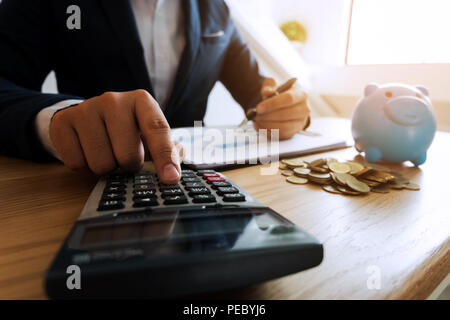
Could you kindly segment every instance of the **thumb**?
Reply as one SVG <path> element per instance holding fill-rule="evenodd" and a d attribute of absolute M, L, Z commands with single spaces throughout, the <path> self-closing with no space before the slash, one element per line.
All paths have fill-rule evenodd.
<path fill-rule="evenodd" d="M 276 82 L 274 78 L 266 78 L 263 83 L 262 89 L 261 90 L 261 94 L 263 99 L 266 99 L 274 94 L 276 90 Z"/>

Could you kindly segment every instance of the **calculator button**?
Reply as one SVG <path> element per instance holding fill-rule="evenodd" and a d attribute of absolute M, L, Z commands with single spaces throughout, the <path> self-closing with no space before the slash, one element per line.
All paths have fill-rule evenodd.
<path fill-rule="evenodd" d="M 196 173 L 192 170 L 182 170 L 182 174 L 194 174 Z"/>
<path fill-rule="evenodd" d="M 152 179 L 135 179 L 134 181 L 134 185 L 150 184 L 154 184 L 154 180 Z"/>
<path fill-rule="evenodd" d="M 195 178 L 198 176 L 194 173 L 182 173 L 182 177 L 185 178 Z"/>
<path fill-rule="evenodd" d="M 217 193 L 220 195 L 231 194 L 235 193 L 239 193 L 239 190 L 237 188 L 233 187 L 220 187 L 217 189 Z"/>
<path fill-rule="evenodd" d="M 195 182 L 202 182 L 197 178 L 183 178 L 181 179 L 183 184 Z"/>
<path fill-rule="evenodd" d="M 117 193 L 124 194 L 126 193 L 126 189 L 122 187 L 118 187 L 112 186 L 114 187 L 107 187 L 104 189 L 104 193 Z"/>
<path fill-rule="evenodd" d="M 118 209 L 122 209 L 125 207 L 123 202 L 119 201 L 111 200 L 113 201 L 100 201 L 99 205 L 97 210 L 99 211 L 114 210 Z"/>
<path fill-rule="evenodd" d="M 193 196 L 193 200 L 191 200 L 195 203 L 207 203 L 216 202 L 216 198 L 211 194 L 200 194 L 202 195 L 197 195 Z"/>
<path fill-rule="evenodd" d="M 208 188 L 204 187 L 200 188 L 191 188 L 189 194 L 189 196 L 194 197 L 192 196 L 199 195 L 206 195 L 211 193 Z"/>
<path fill-rule="evenodd" d="M 181 189 L 177 188 L 175 189 L 166 189 L 161 192 L 161 196 L 165 198 L 165 197 L 176 196 L 180 196 L 184 195 L 183 191 Z"/>
<path fill-rule="evenodd" d="M 224 178 L 220 177 L 210 177 L 206 178 L 206 181 L 210 184 L 212 184 L 214 182 L 226 182 L 226 180 Z"/>
<path fill-rule="evenodd" d="M 135 191 L 140 191 L 151 190 L 155 190 L 155 188 L 156 188 L 154 184 L 148 184 L 144 185 L 135 185 L 134 187 Z"/>
<path fill-rule="evenodd" d="M 197 173 L 198 176 L 201 176 L 205 173 L 217 173 L 213 170 L 209 169 L 205 169 L 203 170 L 198 170 Z"/>
<path fill-rule="evenodd" d="M 204 179 L 208 178 L 209 177 L 220 177 L 220 175 L 216 173 L 205 173 L 202 175 Z"/>
<path fill-rule="evenodd" d="M 106 183 L 106 187 L 117 187 L 126 188 L 126 186 L 125 182 L 119 181 L 109 181 Z"/>
<path fill-rule="evenodd" d="M 134 207 L 141 207 L 154 206 L 158 206 L 159 204 L 157 199 L 153 197 L 149 197 L 151 198 L 141 198 L 134 200 L 133 208 Z"/>
<path fill-rule="evenodd" d="M 220 187 L 231 187 L 232 185 L 228 182 L 213 182 L 212 184 L 212 188 L 214 189 L 218 189 Z"/>
<path fill-rule="evenodd" d="M 190 183 L 186 183 L 185 185 L 185 189 L 189 191 L 190 190 L 193 188 L 199 188 L 204 187 L 204 184 L 200 182 L 192 182 Z"/>
<path fill-rule="evenodd" d="M 245 201 L 245 196 L 239 193 L 233 193 L 231 194 L 224 194 L 223 199 L 223 201 L 228 202 L 241 202 Z"/>
<path fill-rule="evenodd" d="M 183 204 L 188 203 L 188 201 L 186 197 L 184 196 L 170 196 L 166 198 L 165 199 L 164 204 L 166 205 Z"/>
<path fill-rule="evenodd" d="M 152 197 L 156 197 L 156 190 L 145 190 L 141 191 L 134 191 L 134 195 L 133 199 L 144 198 Z"/>
<path fill-rule="evenodd" d="M 120 201 L 125 201 L 126 199 L 124 195 L 125 194 L 113 193 L 105 193 L 104 195 L 103 193 L 102 200 L 105 201 L 113 201 L 111 200 Z"/>

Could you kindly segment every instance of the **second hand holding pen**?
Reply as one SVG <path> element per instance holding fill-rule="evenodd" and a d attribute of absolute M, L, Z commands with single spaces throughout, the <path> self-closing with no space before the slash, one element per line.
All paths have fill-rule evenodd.
<path fill-rule="evenodd" d="M 296 78 L 291 78 L 283 84 L 277 88 L 275 92 L 271 96 L 267 97 L 268 98 L 266 99 L 271 98 L 291 89 L 297 80 Z M 249 121 L 253 120 L 257 115 L 256 107 L 251 109 L 249 109 L 246 113 L 246 118 L 240 123 L 238 127 L 242 127 L 246 125 Z"/>

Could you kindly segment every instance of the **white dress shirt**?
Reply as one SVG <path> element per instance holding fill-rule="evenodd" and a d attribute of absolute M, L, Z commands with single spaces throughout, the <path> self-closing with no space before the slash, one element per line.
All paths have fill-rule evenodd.
<path fill-rule="evenodd" d="M 173 89 L 174 83 L 182 53 L 185 46 L 184 17 L 181 2 L 185 0 L 131 0 L 131 3 L 144 53 L 147 68 L 151 81 L 154 93 L 154 97 L 162 108 L 165 106 Z M 56 111 L 74 104 L 82 103 L 84 100 L 65 100 L 41 110 L 36 117 L 36 128 L 40 139 L 45 149 L 56 157 L 59 158 L 49 136 L 50 121 Z"/>

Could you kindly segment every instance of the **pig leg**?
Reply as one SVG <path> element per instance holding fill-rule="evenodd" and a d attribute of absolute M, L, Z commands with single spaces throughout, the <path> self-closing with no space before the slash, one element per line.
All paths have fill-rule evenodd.
<path fill-rule="evenodd" d="M 370 162 L 376 162 L 381 159 L 382 155 L 381 151 L 378 148 L 374 147 L 367 147 L 365 150 L 365 158 Z"/>
<path fill-rule="evenodd" d="M 416 158 L 417 159 L 412 160 L 412 163 L 416 166 L 418 166 L 422 164 L 426 161 L 427 153 L 425 152 L 423 153 Z"/>

